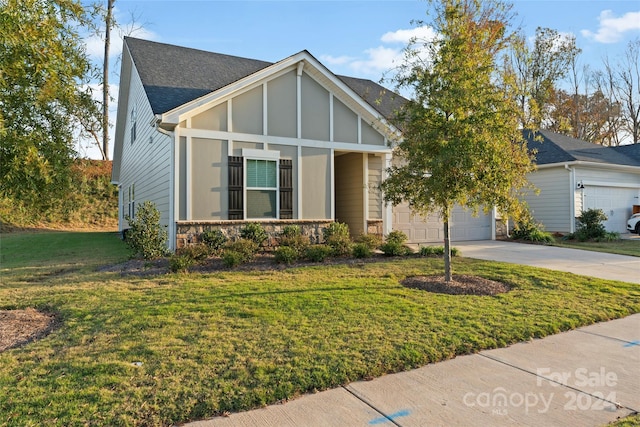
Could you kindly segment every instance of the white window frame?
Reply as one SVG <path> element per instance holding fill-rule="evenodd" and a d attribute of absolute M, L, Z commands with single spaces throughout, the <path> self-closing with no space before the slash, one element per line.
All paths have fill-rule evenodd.
<path fill-rule="evenodd" d="M 280 152 L 276 151 L 249 149 L 242 149 L 243 165 L 244 176 L 243 179 L 243 188 L 244 208 L 243 217 L 247 220 L 277 220 L 279 217 L 280 204 L 279 189 L 279 168 Z M 275 177 L 276 187 L 248 187 L 247 184 L 248 181 L 247 176 L 247 160 L 256 160 L 271 161 L 275 162 L 276 168 Z M 273 218 L 250 218 L 247 213 L 248 205 L 248 191 L 252 190 L 263 191 L 275 191 L 275 200 L 276 204 L 275 215 Z"/>

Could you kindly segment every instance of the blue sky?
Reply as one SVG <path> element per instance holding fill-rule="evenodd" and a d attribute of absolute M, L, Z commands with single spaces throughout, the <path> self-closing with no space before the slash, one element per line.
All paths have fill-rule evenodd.
<path fill-rule="evenodd" d="M 136 16 L 137 26 L 143 26 L 131 35 L 136 37 L 210 51 L 275 62 L 306 49 L 335 73 L 371 79 L 377 81 L 399 60 L 402 50 L 409 38 L 417 29 L 412 20 L 422 20 L 428 23 L 430 18 L 427 14 L 428 2 L 414 0 L 357 1 L 222 1 L 204 0 L 198 1 L 116 0 L 116 19 L 126 27 L 132 15 Z M 600 68 L 604 55 L 613 60 L 622 53 L 630 40 L 640 37 L 640 4 L 637 0 L 617 1 L 562 1 L 520 0 L 513 2 L 516 15 L 513 24 L 522 28 L 526 35 L 533 36 L 537 27 L 547 27 L 576 36 L 577 44 L 583 51 L 580 61 L 594 69 Z M 112 93 L 117 96 L 118 65 L 116 61 L 121 48 L 121 40 L 114 40 L 111 60 L 114 71 Z M 88 39 L 88 50 L 97 60 L 101 60 L 101 41 L 94 39 Z"/>

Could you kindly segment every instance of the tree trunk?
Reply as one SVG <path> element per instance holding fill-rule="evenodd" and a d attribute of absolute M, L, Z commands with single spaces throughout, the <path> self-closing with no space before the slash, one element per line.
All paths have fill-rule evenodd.
<path fill-rule="evenodd" d="M 115 0 L 108 0 L 105 21 L 105 38 L 104 49 L 103 72 L 103 105 L 102 126 L 103 130 L 102 141 L 102 152 L 104 160 L 109 160 L 109 59 L 111 36 L 112 18 L 112 14 Z"/>
<path fill-rule="evenodd" d="M 447 208 L 444 217 L 444 258 L 445 282 L 449 282 L 452 280 L 451 267 L 451 261 L 450 238 L 450 228 L 449 219 L 450 209 Z"/>

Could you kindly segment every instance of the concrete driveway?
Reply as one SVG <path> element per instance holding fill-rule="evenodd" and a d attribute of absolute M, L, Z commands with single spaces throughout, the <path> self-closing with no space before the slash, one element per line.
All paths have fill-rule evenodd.
<path fill-rule="evenodd" d="M 526 265 L 573 273 L 588 276 L 606 279 L 616 280 L 640 284 L 640 258 L 636 257 L 619 255 L 590 251 L 549 246 L 517 243 L 502 241 L 475 241 L 471 242 L 457 242 L 452 245 L 459 249 L 464 257 Z"/>

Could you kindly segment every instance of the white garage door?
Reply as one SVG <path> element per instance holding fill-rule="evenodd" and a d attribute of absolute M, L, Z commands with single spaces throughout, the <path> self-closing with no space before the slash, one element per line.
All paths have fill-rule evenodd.
<path fill-rule="evenodd" d="M 639 189 L 601 186 L 591 186 L 587 185 L 583 191 L 583 203 L 584 209 L 601 209 L 609 219 L 603 223 L 608 231 L 612 231 L 622 233 L 626 233 L 626 222 L 631 215 L 633 204 L 640 204 L 638 197 Z"/>
<path fill-rule="evenodd" d="M 408 236 L 410 243 L 442 243 L 444 239 L 443 224 L 437 215 L 431 213 L 427 218 L 415 215 L 413 215 L 406 203 L 393 207 L 393 229 L 402 231 Z M 451 241 L 486 240 L 491 239 L 491 215 L 486 215 L 481 212 L 477 217 L 473 217 L 472 212 L 457 206 L 453 209 L 451 223 Z"/>

